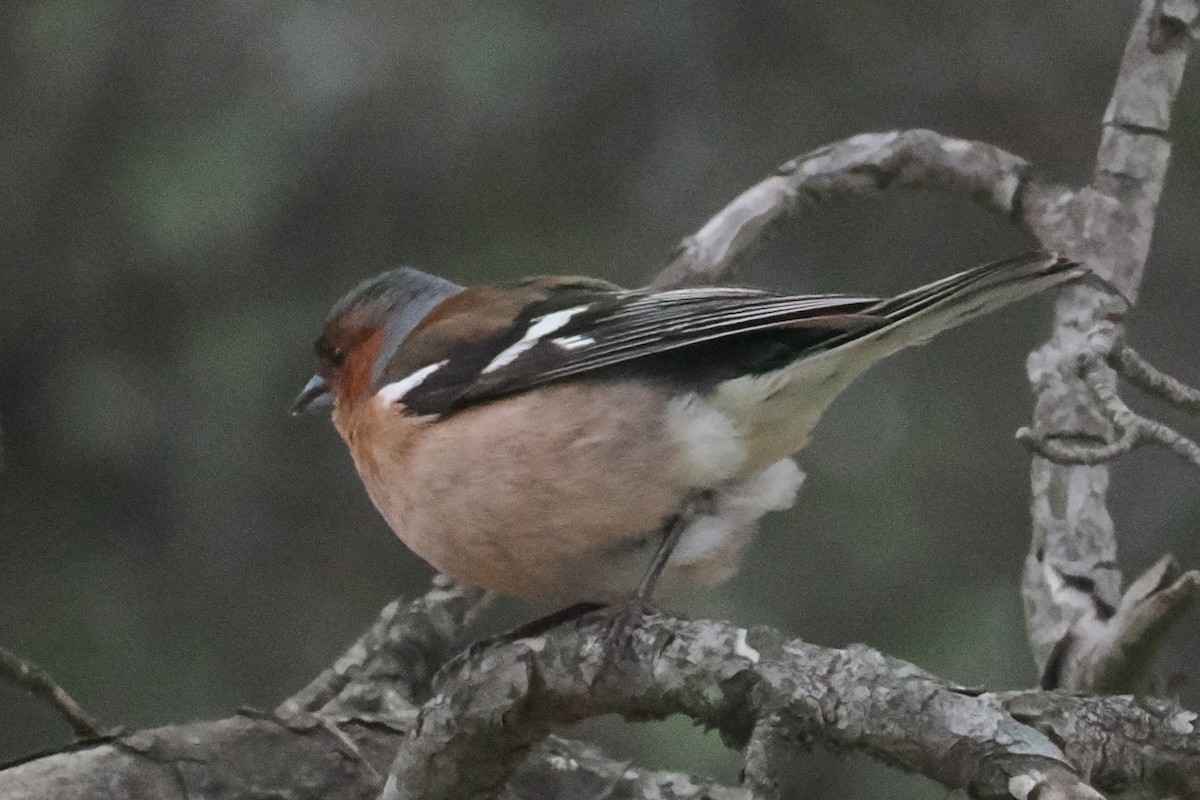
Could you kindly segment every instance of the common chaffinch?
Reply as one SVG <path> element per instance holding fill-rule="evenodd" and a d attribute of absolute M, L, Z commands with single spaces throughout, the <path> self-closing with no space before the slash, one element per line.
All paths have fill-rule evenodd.
<path fill-rule="evenodd" d="M 971 269 L 887 299 L 845 295 L 783 295 L 743 288 L 625 289 L 604 281 L 580 277 L 534 277 L 514 285 L 465 288 L 409 267 L 392 270 L 360 284 L 334 306 L 315 348 L 320 369 L 296 399 L 294 412 L 329 407 L 373 503 L 397 535 L 417 554 L 461 583 L 528 598 L 603 604 L 635 595 L 645 601 L 660 578 L 720 582 L 732 575 L 761 515 L 790 507 L 804 476 L 793 461 L 825 408 L 854 378 L 880 359 L 939 332 L 1082 274 L 1077 264 L 1040 251 Z"/>

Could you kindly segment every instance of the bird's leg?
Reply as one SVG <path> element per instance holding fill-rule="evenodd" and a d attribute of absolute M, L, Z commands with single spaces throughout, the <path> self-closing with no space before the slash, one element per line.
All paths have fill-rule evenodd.
<path fill-rule="evenodd" d="M 653 596 L 671 556 L 688 526 L 695 518 L 699 502 L 705 498 L 701 495 L 685 502 L 679 511 L 666 518 L 661 525 L 662 538 L 639 585 L 627 600 L 608 605 L 591 602 L 577 603 L 521 625 L 504 634 L 475 641 L 464 650 L 452 658 L 439 670 L 435 683 L 445 675 L 450 675 L 487 648 L 542 635 L 559 625 L 574 621 L 584 623 L 600 617 L 604 624 L 599 642 L 605 653 L 604 659 L 606 667 L 615 661 L 615 657 L 628 642 L 630 634 L 644 615 L 656 612 Z"/>
<path fill-rule="evenodd" d="M 677 546 L 682 534 L 692 519 L 690 505 L 665 521 L 663 538 L 645 575 L 635 591 L 632 599 L 646 606 L 650 605 L 655 590 L 660 580 L 671 555 Z"/>
<path fill-rule="evenodd" d="M 624 602 L 602 609 L 599 613 L 606 616 L 604 630 L 600 638 L 600 645 L 604 649 L 606 665 L 612 662 L 617 653 L 628 644 L 632 630 L 644 615 L 656 611 L 653 601 L 653 596 L 669 560 L 678 544 L 683 533 L 695 517 L 695 500 L 689 500 L 679 511 L 666 519 L 662 525 L 663 537 L 645 574 L 632 596 Z"/>

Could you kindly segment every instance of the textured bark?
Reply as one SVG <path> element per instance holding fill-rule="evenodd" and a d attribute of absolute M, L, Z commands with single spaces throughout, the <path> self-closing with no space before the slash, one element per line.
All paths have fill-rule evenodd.
<path fill-rule="evenodd" d="M 208 800 L 257 800 L 262 797 L 356 799 L 377 797 L 402 739 L 418 717 L 419 704 L 429 699 L 431 680 L 448 656 L 463 645 L 462 629 L 485 602 L 481 592 L 455 589 L 440 581 L 427 595 L 408 604 L 392 603 L 332 667 L 273 712 L 247 710 L 227 719 L 171 726 L 83 741 L 62 751 L 0 767 L 0 798 L 7 800 L 169 800 L 202 797 Z M 682 774 L 642 770 L 607 758 L 589 745 L 549 736 L 514 775 L 509 797 L 638 800 L 651 797 L 666 800 L 744 800 L 746 793 Z"/>
<path fill-rule="evenodd" d="M 0 770 L 0 797 L 9 800 L 239 800 L 319 798 L 326 800 L 361 800 L 377 797 L 406 727 L 363 717 L 333 722 L 323 714 L 283 719 L 271 714 L 248 712 L 228 719 L 147 730 L 105 742 L 94 742 Z M 505 798 L 530 800 L 555 798 L 621 800 L 660 798 L 664 800 L 748 800 L 749 793 L 678 773 L 647 771 L 607 758 L 592 746 L 552 736 L 539 746 L 514 775 Z"/>
<path fill-rule="evenodd" d="M 741 194 L 693 235 L 682 242 L 674 259 L 656 275 L 652 285 L 667 288 L 717 282 L 757 247 L 768 227 L 793 215 L 840 196 L 871 193 L 892 189 L 935 189 L 960 192 L 982 202 L 1006 216 L 1011 216 L 1029 167 L 1028 162 L 993 145 L 945 136 L 929 129 L 861 134 L 802 155 L 781 165 L 775 173 Z"/>
<path fill-rule="evenodd" d="M 273 712 L 245 711 L 228 719 L 159 728 L 95 740 L 0 769 L 0 796 L 8 800 L 107 798 L 365 798 L 378 796 L 396 751 L 387 797 L 609 798 L 645 798 L 734 800 L 779 796 L 776 768 L 818 742 L 840 750 L 857 750 L 980 797 L 1097 797 L 1080 779 L 1104 789 L 1144 788 L 1181 797 L 1200 797 L 1200 736 L 1193 728 L 1195 715 L 1169 702 L 1125 697 L 1074 697 L 1055 692 L 982 693 L 951 685 L 915 667 L 859 645 L 842 650 L 789 641 L 770 629 L 743 630 L 725 623 L 649 617 L 636 629 L 624 658 L 608 662 L 596 643 L 605 623 L 559 628 L 545 638 L 483 648 L 431 685 L 435 671 L 460 644 L 462 627 L 482 604 L 481 594 L 438 586 L 418 601 L 387 606 L 376 623 L 323 675 Z M 646 771 L 609 759 L 590 746 L 548 735 L 560 726 L 609 711 L 640 721 L 681 713 L 719 730 L 726 742 L 746 753 L 745 786 L 724 787 L 683 774 Z"/>
<path fill-rule="evenodd" d="M 1167 138 L 1171 109 L 1191 46 L 1198 5 L 1189 0 L 1166 3 L 1144 0 L 1130 36 L 1105 120 L 1092 183 L 1077 190 L 1031 182 L 1022 194 L 1022 220 L 1044 245 L 1079 260 L 1108 284 L 1082 284 L 1063 291 L 1057 304 L 1053 337 L 1028 358 L 1029 378 L 1037 394 L 1034 433 L 1043 439 L 1104 444 L 1117 434 L 1098 394 L 1113 390 L 1116 374 L 1104 364 L 1087 376 L 1101 387 L 1097 393 L 1083 376 L 1080 366 L 1099 356 L 1094 335 L 1099 326 L 1122 320 L 1136 299 L 1145 266 L 1170 154 Z M 1106 505 L 1109 471 L 1105 464 L 1060 464 L 1034 457 L 1031 472 L 1034 530 L 1022 580 L 1027 626 L 1044 685 L 1073 689 L 1120 692 L 1140 689 L 1156 645 L 1166 625 L 1191 598 L 1199 575 L 1164 569 L 1164 560 L 1122 595 L 1115 529 Z M 1113 341 L 1122 337 L 1119 324 L 1111 327 Z"/>
<path fill-rule="evenodd" d="M 257 797 L 355 799 L 375 797 L 401 732 L 373 722 L 347 720 L 336 724 L 316 716 L 287 719 L 249 713 L 223 720 L 152 729 L 83 746 L 0 770 L 0 796 L 8 800 L 168 800 L 202 797 L 218 800 Z"/>
<path fill-rule="evenodd" d="M 817 742 L 844 751 L 856 750 L 976 797 L 1046 796 L 1099 797 L 1084 781 L 1102 790 L 1149 789 L 1200 798 L 1200 735 L 1193 726 L 1196 715 L 1170 702 L 1119 697 L 1074 697 L 1055 692 L 983 693 L 949 684 L 913 666 L 863 646 L 835 650 L 786 639 L 770 629 L 744 630 L 726 623 L 647 616 L 637 627 L 627 651 L 615 660 L 600 643 L 606 621 L 558 628 L 544 637 L 484 650 L 442 684 L 404 740 L 383 796 L 384 800 L 453 800 L 494 797 L 534 745 L 553 730 L 597 714 L 617 712 L 632 720 L 660 719 L 679 712 L 719 732 L 727 744 L 746 753 L 746 788 L 759 797 L 780 797 L 774 765 L 788 762 Z"/>

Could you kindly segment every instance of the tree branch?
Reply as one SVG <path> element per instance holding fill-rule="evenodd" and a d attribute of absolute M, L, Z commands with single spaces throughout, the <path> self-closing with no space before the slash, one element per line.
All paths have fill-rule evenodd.
<path fill-rule="evenodd" d="M 676 256 L 653 280 L 655 286 L 670 287 L 715 281 L 755 249 L 770 226 L 791 214 L 836 196 L 904 187 L 961 191 L 995 209 L 1036 236 L 1043 245 L 1085 263 L 1102 281 L 1070 287 L 1060 294 L 1053 338 L 1030 356 L 1028 370 L 1037 397 L 1033 429 L 1020 435 L 1042 455 L 1032 465 L 1034 531 L 1021 585 L 1035 661 L 1044 676 L 1074 689 L 1093 688 L 1104 667 L 1089 658 L 1071 658 L 1071 652 L 1116 652 L 1102 643 L 1123 637 L 1111 630 L 1113 610 L 1121 604 L 1121 573 L 1117 566 L 1115 530 L 1105 505 L 1108 471 L 1102 463 L 1144 442 L 1162 444 L 1192 462 L 1200 460 L 1196 445 L 1163 424 L 1140 418 L 1114 435 L 1114 427 L 1096 394 L 1118 400 L 1111 368 L 1104 364 L 1084 380 L 1076 365 L 1098 354 L 1089 348 L 1089 336 L 1098 323 L 1122 318 L 1137 296 L 1168 163 L 1170 108 L 1180 86 L 1198 12 L 1195 0 L 1142 0 L 1107 111 L 1092 183 L 1079 190 L 1035 178 L 1027 161 L 992 145 L 950 138 L 928 130 L 864 134 L 822 148 L 783 164 L 777 172 L 744 192 L 681 244 Z M 1059 591 L 1065 578 L 1072 591 Z M 1178 596 L 1191 596 L 1184 583 Z"/>
<path fill-rule="evenodd" d="M 717 282 L 758 246 L 769 227 L 789 215 L 841 196 L 872 193 L 895 188 L 948 190 L 963 193 L 1011 218 L 1028 170 L 1028 162 L 993 145 L 945 136 L 932 130 L 915 130 L 861 134 L 826 146 L 784 163 L 770 176 L 738 196 L 694 234 L 682 241 L 674 258 L 652 280 L 654 286 L 666 288 Z"/>
<path fill-rule="evenodd" d="M 1195 466 L 1200 467 L 1200 446 L 1168 426 L 1135 413 L 1125 403 L 1110 380 L 1111 371 L 1102 367 L 1109 366 L 1119 374 L 1127 376 L 1136 384 L 1182 408 L 1190 409 L 1200 401 L 1200 392 L 1156 370 L 1120 341 L 1120 333 L 1116 324 L 1108 320 L 1100 322 L 1089 334 L 1088 351 L 1080 357 L 1079 376 L 1091 391 L 1116 437 L 1111 441 L 1099 444 L 1084 440 L 1068 441 L 1062 438 L 1042 438 L 1026 427 L 1017 431 L 1016 438 L 1041 457 L 1059 465 L 1096 465 L 1112 460 L 1144 444 L 1156 444 L 1168 449 Z"/>
<path fill-rule="evenodd" d="M 0 677 L 7 679 L 34 695 L 48 702 L 68 723 L 78 737 L 95 737 L 101 735 L 103 726 L 89 714 L 47 673 L 35 664 L 0 647 Z"/>
<path fill-rule="evenodd" d="M 600 714 L 619 713 L 632 720 L 660 719 L 679 712 L 720 733 L 727 745 L 745 751 L 747 785 L 760 797 L 781 797 L 772 780 L 778 769 L 818 742 L 842 751 L 856 750 L 978 797 L 1027 796 L 1037 787 L 1069 797 L 1099 797 L 1084 781 L 1104 790 L 1170 786 L 1182 796 L 1200 798 L 1200 736 L 1192 727 L 1196 715 L 1166 701 L 1070 696 L 1044 692 L 984 693 L 953 686 L 915 667 L 860 645 L 835 650 L 788 639 L 769 629 L 746 630 L 724 623 L 652 616 L 638 625 L 627 653 L 613 663 L 599 644 L 604 621 L 555 629 L 544 637 L 491 648 L 474 655 L 423 707 L 392 768 L 384 800 L 444 800 L 494 797 L 528 751 L 552 730 Z"/>
<path fill-rule="evenodd" d="M 255 800 L 262 797 L 320 797 L 326 800 L 363 800 L 377 796 L 400 743 L 430 693 L 430 681 L 447 657 L 465 644 L 463 629 L 487 602 L 481 592 L 456 588 L 439 579 L 426 595 L 409 603 L 394 602 L 384 608 L 376 622 L 323 674 L 272 712 L 245 710 L 230 718 L 112 735 L 0 767 L 0 796 L 7 800 L 186 800 L 199 796 L 214 800 Z M 749 800 L 741 793 L 684 774 L 648 771 L 608 759 L 592 746 L 551 736 L 514 775 L 510 797 L 538 796 L 521 788 L 559 786 L 564 792 L 550 796 L 602 800 L 639 800 L 656 792 L 665 800 Z"/>
<path fill-rule="evenodd" d="M 1200 389 L 1188 385 L 1157 369 L 1126 343 L 1120 341 L 1111 357 L 1113 365 L 1120 375 L 1149 393 L 1171 403 L 1180 409 L 1193 412 L 1200 412 Z"/>
<path fill-rule="evenodd" d="M 1156 440 L 1188 458 L 1186 440 L 1157 423 L 1115 420 L 1116 396 L 1114 371 L 1107 363 L 1096 363 L 1113 350 L 1097 351 L 1094 334 L 1108 326 L 1115 342 L 1124 337 L 1119 324 L 1138 295 L 1171 151 L 1166 139 L 1171 107 L 1181 82 L 1197 11 L 1195 0 L 1143 0 L 1128 43 L 1106 114 L 1093 180 L 1078 192 L 1029 182 L 1021 200 L 1023 222 L 1045 246 L 1082 261 L 1105 282 L 1081 283 L 1062 292 L 1056 306 L 1054 333 L 1049 341 L 1029 356 L 1028 373 L 1037 396 L 1032 434 L 1045 445 L 1044 456 L 1085 454 L 1093 443 L 1117 442 L 1090 454 L 1111 457 L 1143 440 Z M 1125 628 L 1132 618 L 1114 611 L 1138 603 L 1138 598 L 1122 597 L 1115 528 L 1106 506 L 1108 468 L 1102 464 L 1066 464 L 1035 457 L 1031 466 L 1033 534 L 1022 585 L 1027 627 L 1044 684 L 1082 690 L 1136 691 L 1138 684 L 1111 682 L 1114 675 L 1141 679 L 1153 653 L 1139 643 L 1145 630 L 1160 630 L 1157 624 Z M 1148 662 L 1135 668 L 1114 668 L 1104 660 L 1120 653 L 1136 653 Z M 1187 600 L 1195 582 L 1189 577 L 1167 595 Z M 1172 604 L 1152 604 L 1166 611 Z"/>
<path fill-rule="evenodd" d="M 483 591 L 454 586 L 445 576 L 438 575 L 425 596 L 408 603 L 394 601 L 385 607 L 374 624 L 329 668 L 303 689 L 282 703 L 274 712 L 285 719 L 303 713 L 333 716 L 366 715 L 387 719 L 402 719 L 426 699 L 431 680 L 450 655 L 464 646 L 463 631 L 491 600 Z"/>

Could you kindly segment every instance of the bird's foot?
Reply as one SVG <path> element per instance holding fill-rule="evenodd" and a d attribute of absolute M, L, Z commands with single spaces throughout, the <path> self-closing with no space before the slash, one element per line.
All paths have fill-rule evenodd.
<path fill-rule="evenodd" d="M 476 660 L 488 649 L 543 635 L 559 625 L 585 618 L 591 614 L 603 612 L 606 607 L 597 603 L 578 603 L 523 624 L 507 632 L 494 636 L 482 638 L 473 642 L 450 658 L 438 671 L 434 678 L 434 685 L 460 671 L 468 663 Z"/>
<path fill-rule="evenodd" d="M 543 635 L 559 625 L 574 623 L 578 628 L 598 624 L 600 628 L 596 644 L 601 649 L 602 657 L 599 675 L 606 675 L 629 655 L 634 635 L 645 617 L 661 613 L 649 599 L 636 595 L 626 600 L 609 605 L 593 603 L 579 603 L 526 623 L 502 634 L 477 640 L 449 659 L 438 671 L 433 680 L 435 686 L 462 670 L 468 664 L 476 660 L 486 651 L 492 648 Z"/>
<path fill-rule="evenodd" d="M 601 624 L 596 646 L 601 647 L 602 656 L 601 673 L 606 673 L 632 652 L 630 647 L 635 634 L 645 617 L 660 613 L 658 608 L 647 599 L 635 596 L 624 601 L 600 608 L 579 618 L 578 624 L 582 625 L 597 622 Z"/>

